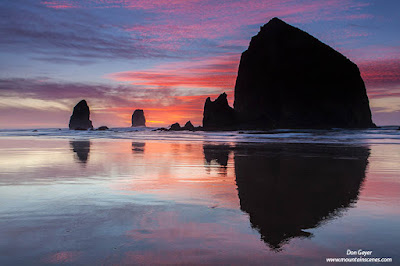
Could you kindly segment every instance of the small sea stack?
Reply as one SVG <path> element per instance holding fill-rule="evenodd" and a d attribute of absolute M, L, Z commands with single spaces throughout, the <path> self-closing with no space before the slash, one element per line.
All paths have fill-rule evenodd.
<path fill-rule="evenodd" d="M 74 107 L 73 112 L 70 118 L 69 127 L 69 129 L 74 130 L 84 130 L 93 129 L 92 121 L 88 118 L 90 118 L 90 109 L 85 100 L 82 100 Z"/>
<path fill-rule="evenodd" d="M 227 93 L 222 93 L 215 101 L 211 101 L 210 97 L 207 98 L 204 106 L 203 119 L 203 128 L 206 130 L 231 130 L 235 129 L 236 125 L 236 116 L 235 112 L 233 108 L 229 106 L 227 99 Z"/>
<path fill-rule="evenodd" d="M 132 117 L 132 127 L 146 127 L 146 120 L 144 115 L 144 111 L 141 109 L 137 109 L 133 112 Z"/>

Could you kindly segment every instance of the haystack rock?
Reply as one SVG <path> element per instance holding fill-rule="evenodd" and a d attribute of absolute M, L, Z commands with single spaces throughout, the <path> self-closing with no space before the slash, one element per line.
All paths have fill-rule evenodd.
<path fill-rule="evenodd" d="M 215 101 L 211 101 L 210 97 L 207 98 L 204 106 L 203 121 L 203 128 L 206 130 L 221 130 L 219 129 L 225 130 L 234 129 L 236 125 L 236 118 L 235 111 L 229 106 L 226 93 L 222 93 Z"/>
<path fill-rule="evenodd" d="M 273 18 L 261 28 L 259 33 L 253 37 L 248 48 L 241 57 L 235 88 L 235 97 L 234 108 L 237 113 L 242 128 L 330 128 L 334 127 L 343 128 L 362 128 L 375 127 L 371 119 L 371 112 L 365 86 L 357 66 L 347 58 L 327 45 L 305 32 L 288 24 L 277 18 Z M 212 114 L 206 113 L 210 116 L 217 116 L 216 112 Z"/>
<path fill-rule="evenodd" d="M 81 100 L 74 108 L 73 110 L 73 114 L 71 115 L 69 125 L 69 129 L 76 130 L 84 130 L 93 129 L 92 121 L 90 120 L 89 119 L 90 115 L 90 111 L 86 101 L 85 100 Z"/>
<path fill-rule="evenodd" d="M 141 109 L 137 109 L 133 112 L 132 119 L 132 127 L 137 127 L 141 126 L 145 127 L 146 125 L 146 120 L 144 115 L 144 111 Z"/>

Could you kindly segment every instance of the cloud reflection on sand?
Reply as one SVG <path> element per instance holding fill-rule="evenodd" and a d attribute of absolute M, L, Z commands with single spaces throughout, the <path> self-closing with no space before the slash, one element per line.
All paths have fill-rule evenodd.
<path fill-rule="evenodd" d="M 0 185 L 0 228 L 0 250 L 5 256 L 0 256 L 0 265 L 36 262 L 86 264 L 155 264 L 165 262 L 195 264 L 203 263 L 226 264 L 261 263 L 319 265 L 321 258 L 338 256 L 345 252 L 345 244 L 373 249 L 380 256 L 396 256 L 387 246 L 395 243 L 398 234 L 395 228 L 399 219 L 397 197 L 392 192 L 388 195 L 374 191 L 371 184 L 383 191 L 398 187 L 394 162 L 399 148 L 395 145 L 360 146 L 356 145 L 245 144 L 226 144 L 208 143 L 108 140 L 91 140 L 83 146 L 85 164 L 79 159 L 77 147 L 67 140 L 38 140 L 29 145 L 29 141 L 0 141 L 3 148 Z M 6 165 L 6 159 L 16 160 L 28 152 L 31 160 L 21 160 L 18 169 Z M 389 156 L 383 166 L 379 162 L 383 156 Z M 382 179 L 389 172 L 391 178 Z M 35 155 L 42 159 L 34 161 Z M 387 237 L 386 230 L 393 236 Z M 381 218 L 375 214 L 385 214 Z"/>

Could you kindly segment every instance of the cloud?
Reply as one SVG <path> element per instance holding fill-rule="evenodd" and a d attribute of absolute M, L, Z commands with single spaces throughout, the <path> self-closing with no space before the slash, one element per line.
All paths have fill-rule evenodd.
<path fill-rule="evenodd" d="M 186 88 L 193 96 L 198 91 L 206 92 L 206 90 L 200 90 L 205 88 L 216 89 L 211 92 L 220 92 L 224 90 L 232 91 L 235 83 L 240 56 L 227 54 L 223 56 L 195 60 L 188 62 L 171 63 L 162 65 L 152 69 L 137 71 L 126 71 L 109 74 L 107 77 L 116 81 L 128 82 L 132 84 L 146 86 L 150 88 Z"/>
<path fill-rule="evenodd" d="M 31 53 L 33 59 L 52 63 L 85 64 L 107 59 L 124 60 L 170 57 L 179 58 L 223 53 L 227 50 L 239 52 L 246 46 L 225 46 L 225 42 L 248 40 L 258 27 L 274 16 L 280 16 L 289 22 L 302 23 L 335 19 L 345 19 L 357 20 L 369 18 L 369 14 L 365 14 L 362 9 L 369 4 L 353 0 L 349 1 L 331 0 L 321 2 L 316 0 L 300 1 L 291 0 L 245 1 L 231 0 L 227 1 L 173 0 L 150 1 L 140 0 L 91 0 L 87 1 L 67 0 L 42 1 L 37 2 L 24 0 L 4 1 L 1 7 L 0 15 L 4 18 L 0 24 L 1 43 L 3 51 L 14 52 Z"/>
<path fill-rule="evenodd" d="M 389 87 L 393 85 L 400 85 L 400 58 L 391 58 L 389 59 L 381 60 L 365 61 L 360 63 L 359 66 L 363 78 L 368 86 L 375 87 L 385 87 L 383 86 Z"/>
<path fill-rule="evenodd" d="M 80 98 L 92 99 L 95 113 L 102 113 L 110 122 L 112 116 L 118 117 L 119 124 L 128 122 L 132 107 L 148 109 L 153 121 L 162 121 L 166 124 L 190 118 L 200 123 L 204 97 L 214 97 L 226 90 L 231 102 L 241 52 L 246 48 L 252 35 L 256 34 L 259 27 L 273 17 L 277 16 L 318 36 L 318 31 L 329 32 L 322 40 L 357 41 L 371 37 L 371 28 L 359 28 L 356 23 L 373 18 L 368 9 L 369 2 L 354 0 L 328 0 L 324 1 L 310 0 L 299 1 L 291 0 L 160 0 L 156 1 L 144 0 L 56 0 L 50 1 L 6 0 L 0 2 L 0 35 L 0 52 L 6 55 L 14 69 L 29 69 L 24 73 L 13 70 L 3 60 L 0 87 L 0 95 L 6 99 L 21 97 L 36 100 L 36 104 L 32 101 L 24 100 L 18 103 L 29 108 L 38 108 L 40 100 L 51 102 L 59 109 L 69 110 Z M 390 56 L 398 54 L 398 47 L 371 47 L 359 46 L 354 50 L 345 46 L 338 48 L 352 58 L 364 60 L 359 64 L 370 98 L 381 98 L 398 95 L 399 63 Z M 55 74 L 70 80 L 64 81 L 24 78 Z M 100 82 L 100 76 L 107 77 L 112 85 Z M 167 110 L 171 115 L 171 119 L 162 113 Z M 77 83 L 76 78 L 90 80 Z M 324 21 L 323 27 L 314 26 Z M 79 78 L 70 74 L 78 72 Z M 76 67 L 73 71 L 67 64 Z M 99 79 L 91 80 L 96 74 Z M 55 64 L 59 69 L 53 70 Z"/>
<path fill-rule="evenodd" d="M 102 102 L 107 106 L 120 105 L 126 105 L 152 99 L 161 99 L 172 92 L 167 89 L 155 89 L 150 91 L 140 86 L 122 85 L 117 86 L 102 84 L 79 83 L 55 81 L 47 78 L 29 79 L 11 78 L 13 79 L 0 79 L 0 96 L 4 98 L 9 98 L 13 97 L 17 98 L 34 99 L 39 99 L 45 101 L 60 101 L 68 102 L 82 98 L 96 99 Z"/>
<path fill-rule="evenodd" d="M 14 2 L 7 1 L 1 5 L 0 14 L 3 18 L 0 22 L 0 33 L 2 37 L 0 41 L 1 51 L 9 53 L 18 53 L 29 54 L 32 59 L 56 63 L 62 63 L 85 64 L 107 59 L 120 60 L 130 60 L 140 58 L 146 58 L 169 57 L 162 51 L 153 49 L 140 42 L 118 26 L 113 24 L 113 20 L 104 13 L 94 13 L 83 10 L 52 10 L 31 1 L 24 1 L 18 0 Z"/>

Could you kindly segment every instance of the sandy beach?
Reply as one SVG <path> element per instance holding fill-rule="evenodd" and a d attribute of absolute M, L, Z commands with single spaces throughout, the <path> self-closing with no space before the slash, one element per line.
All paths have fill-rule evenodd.
<path fill-rule="evenodd" d="M 390 257 L 398 260 L 400 184 L 398 162 L 400 158 L 400 146 L 391 144 L 302 144 L 168 141 L 108 140 L 28 139 L 0 138 L 0 236 L 0 265 L 30 264 L 162 264 L 167 262 L 173 264 L 263 264 L 267 263 L 317 265 L 332 257 L 346 257 L 347 249 L 373 250 L 373 257 Z"/>

